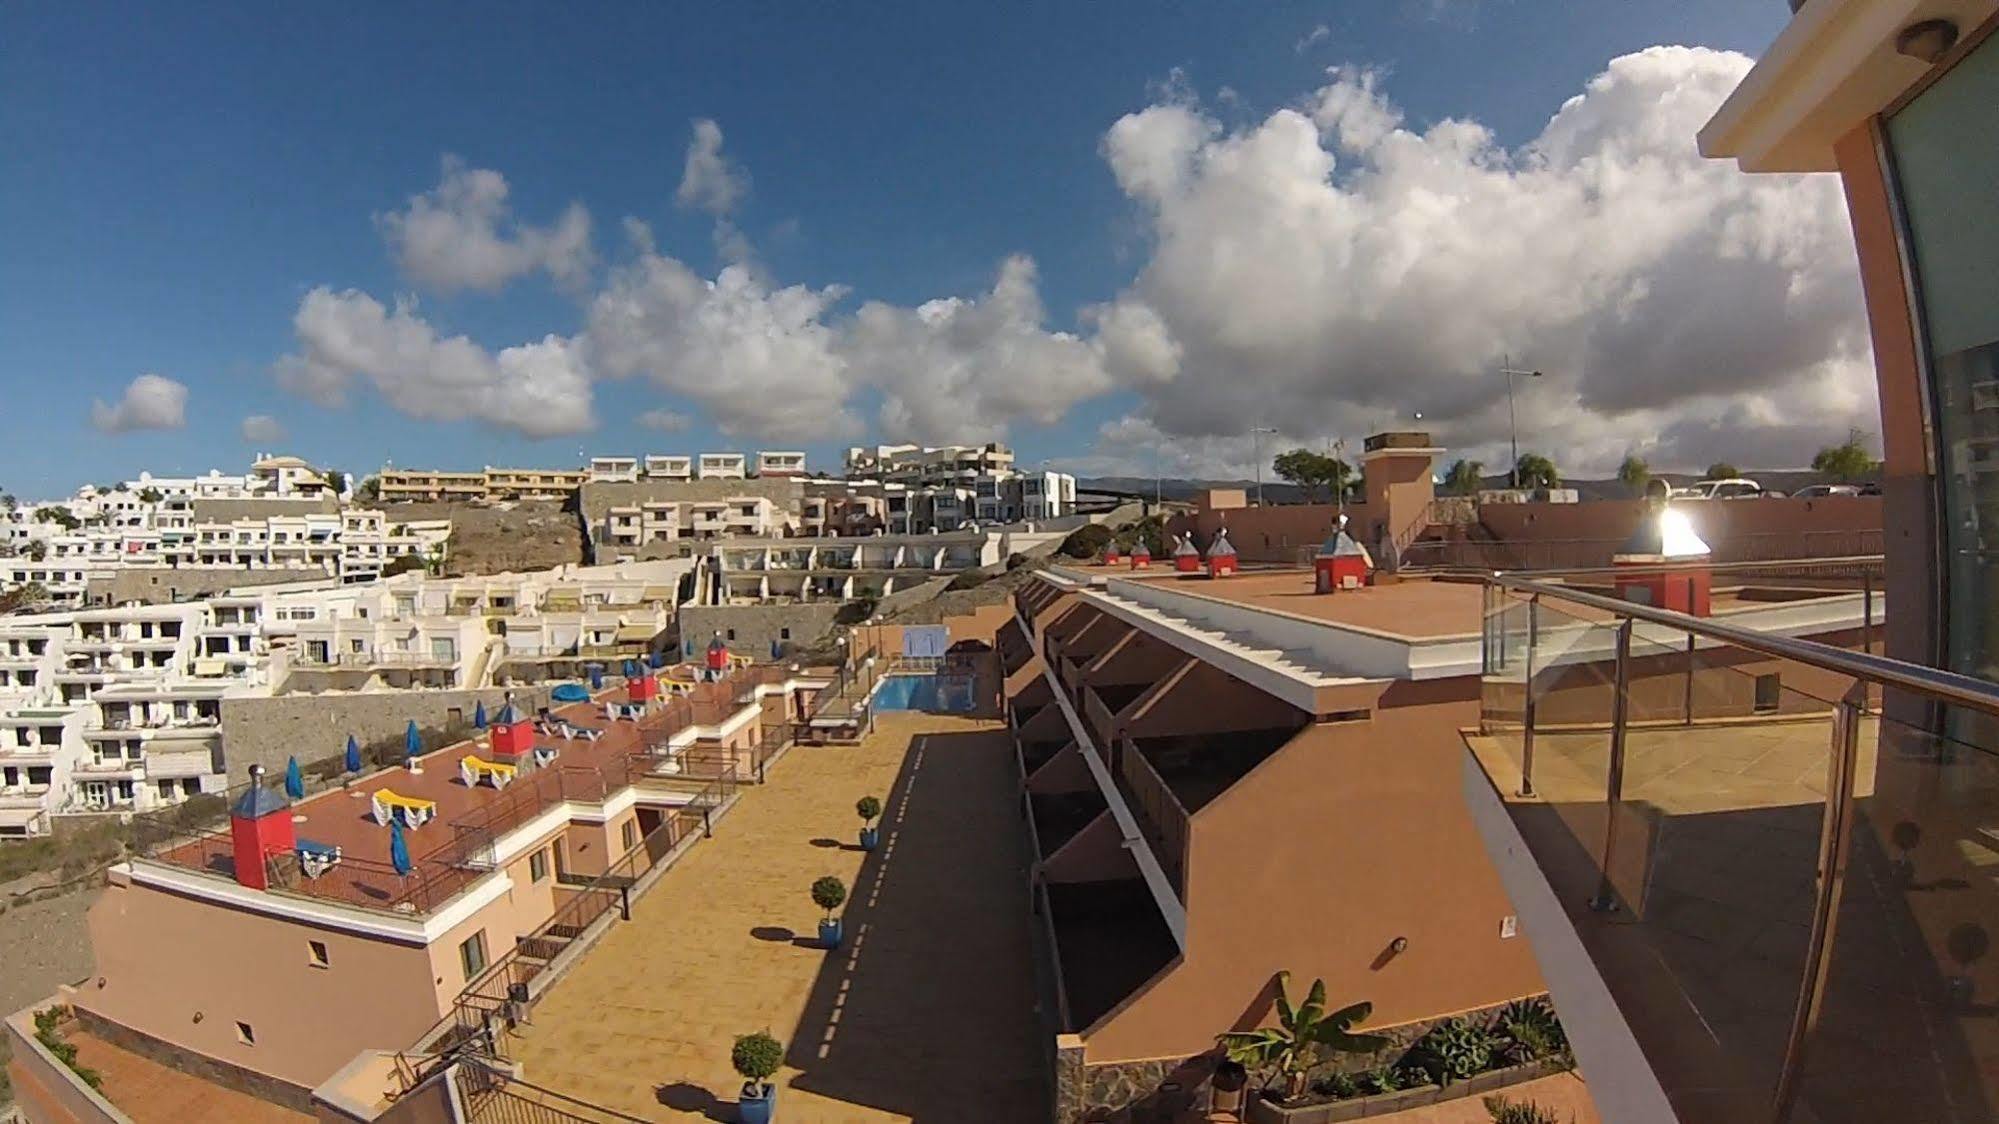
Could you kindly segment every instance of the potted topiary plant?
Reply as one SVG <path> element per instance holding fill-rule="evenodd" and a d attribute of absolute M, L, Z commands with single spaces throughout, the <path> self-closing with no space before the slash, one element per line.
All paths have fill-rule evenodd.
<path fill-rule="evenodd" d="M 879 840 L 879 832 L 872 822 L 881 815 L 882 808 L 879 800 L 871 795 L 862 797 L 856 804 L 856 810 L 863 822 L 859 837 L 860 847 L 866 851 L 872 851 L 877 847 Z"/>
<path fill-rule="evenodd" d="M 784 1047 L 772 1036 L 765 1031 L 736 1037 L 731 1054 L 732 1066 L 745 1079 L 739 1095 L 738 1118 L 743 1124 L 769 1124 L 774 1115 L 775 1089 L 767 1080 L 781 1067 Z"/>
<path fill-rule="evenodd" d="M 837 948 L 842 940 L 842 921 L 831 914 L 846 900 L 846 887 L 837 877 L 829 875 L 817 879 L 811 886 L 811 899 L 826 913 L 819 924 L 819 934 L 822 945 L 829 949 Z"/>

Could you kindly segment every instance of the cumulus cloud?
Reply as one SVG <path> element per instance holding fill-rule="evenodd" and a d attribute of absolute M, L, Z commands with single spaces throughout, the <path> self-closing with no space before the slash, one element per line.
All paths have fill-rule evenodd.
<path fill-rule="evenodd" d="M 1470 118 L 1413 124 L 1391 98 L 1382 72 L 1342 65 L 1286 107 L 1237 125 L 1206 109 L 1178 73 L 1154 88 L 1148 105 L 1106 125 L 1099 149 L 1145 238 L 1141 266 L 1120 292 L 1077 310 L 1047 310 L 1032 258 L 1006 258 L 988 290 L 904 306 L 869 300 L 850 311 L 842 285 L 787 284 L 766 274 L 728 219 L 748 185 L 713 121 L 696 121 L 677 200 L 714 216 L 727 264 L 711 277 L 659 249 L 645 224 L 627 219 L 629 258 L 600 278 L 578 332 L 496 352 L 434 330 L 408 303 L 389 308 L 362 293 L 315 289 L 297 313 L 298 351 L 277 367 L 287 387 L 337 403 L 358 377 L 412 416 L 470 418 L 541 435 L 587 428 L 593 379 L 645 379 L 674 406 L 645 416 L 669 430 L 689 411 L 733 435 L 784 442 L 857 435 L 864 412 L 888 440 L 969 440 L 1060 420 L 1081 402 L 1120 392 L 1131 400 L 1089 456 L 1147 473 L 1163 455 L 1244 472 L 1252 426 L 1284 429 L 1264 450 L 1412 424 L 1414 415 L 1455 451 L 1501 466 L 1508 432 L 1502 356 L 1549 373 L 1517 387 L 1522 448 L 1550 454 L 1569 475 L 1607 473 L 1632 450 L 1664 469 L 1724 461 L 1770 467 L 1800 463 L 1851 426 L 1876 427 L 1869 348 L 1843 200 L 1833 177 L 1751 176 L 1697 155 L 1694 134 L 1750 66 L 1743 55 L 1661 46 L 1614 59 L 1526 142 L 1510 147 Z M 525 230 L 508 217 L 499 174 L 447 167 L 446 181 L 391 223 L 407 243 L 413 216 L 473 216 L 450 226 L 502 267 L 437 271 L 462 279 L 516 272 Z"/>
<path fill-rule="evenodd" d="M 536 438 L 577 433 L 593 428 L 591 382 L 573 341 L 556 336 L 492 353 L 464 336 L 441 337 L 410 302 L 400 299 L 392 310 L 365 293 L 353 290 L 337 292 L 322 286 L 307 293 L 293 321 L 300 350 L 279 360 L 275 371 L 280 383 L 325 405 L 343 404 L 350 382 L 365 378 L 391 406 L 412 417 L 429 420 L 475 420 Z"/>
<path fill-rule="evenodd" d="M 253 444 L 267 444 L 282 441 L 286 435 L 286 430 L 277 419 L 269 415 L 247 415 L 241 422 L 240 432 L 244 441 Z"/>
<path fill-rule="evenodd" d="M 581 343 L 596 371 L 609 378 L 645 377 L 655 385 L 702 408 L 724 433 L 784 440 L 851 435 L 858 426 L 846 407 L 849 384 L 846 363 L 838 353 L 836 331 L 826 321 L 827 312 L 845 293 L 840 287 L 770 286 L 746 265 L 729 265 L 708 281 L 676 258 L 642 253 L 637 260 L 613 272 L 609 284 L 591 302 Z"/>
<path fill-rule="evenodd" d="M 515 220 L 508 199 L 510 188 L 501 172 L 469 167 L 455 156 L 444 156 L 440 182 L 434 189 L 411 197 L 405 209 L 376 216 L 376 223 L 405 276 L 439 292 L 467 289 L 494 292 L 513 279 L 540 268 L 565 286 L 583 283 L 593 264 L 590 215 L 580 203 L 572 203 L 551 226 L 540 227 Z"/>
<path fill-rule="evenodd" d="M 185 409 L 188 393 L 186 385 L 151 372 L 134 378 L 115 405 L 93 399 L 90 415 L 92 426 L 105 433 L 120 433 L 137 430 L 178 429 L 185 426 Z"/>
<path fill-rule="evenodd" d="M 1505 352 L 1550 374 L 1518 388 L 1522 446 L 1548 452 L 1569 472 L 1607 471 L 1631 448 L 1662 466 L 1699 464 L 1716 449 L 1739 463 L 1792 464 L 1873 413 L 1872 377 L 1851 242 L 1838 185 L 1831 177 L 1750 176 L 1696 154 L 1693 135 L 1750 66 L 1739 54 L 1664 46 L 1615 59 L 1523 146 L 1510 150 L 1474 121 L 1449 119 L 1410 129 L 1372 71 L 1336 67 L 1325 85 L 1297 105 L 1233 132 L 1184 99 L 1130 113 L 1107 130 L 1103 152 L 1120 186 L 1141 208 L 1153 241 L 1151 256 L 1098 328 L 1123 380 L 1144 394 L 1140 415 L 1168 438 L 1229 437 L 1257 424 L 1354 436 L 1419 412 L 1446 443 L 1503 460 L 1507 384 L 1495 372 Z"/>
<path fill-rule="evenodd" d="M 1098 345 L 1072 333 L 1046 330 L 1034 261 L 1015 255 L 1003 263 L 991 291 L 977 297 L 937 299 L 911 309 L 871 301 L 860 308 L 843 344 L 853 369 L 881 392 L 880 431 L 927 443 L 996 436 L 1017 420 L 1053 425 L 1077 403 L 1112 389 Z"/>
<path fill-rule="evenodd" d="M 676 200 L 681 206 L 702 210 L 718 218 L 730 212 L 747 192 L 749 185 L 748 174 L 722 152 L 723 134 L 719 124 L 711 119 L 704 118 L 693 121 L 693 136 L 688 146 L 682 180 L 676 193 Z"/>

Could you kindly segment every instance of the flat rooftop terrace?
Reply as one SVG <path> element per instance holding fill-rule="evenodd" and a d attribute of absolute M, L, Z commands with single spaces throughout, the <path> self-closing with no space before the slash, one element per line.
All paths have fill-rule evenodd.
<path fill-rule="evenodd" d="M 1026 860 L 1018 827 L 1017 778 L 1006 730 L 993 720 L 892 712 L 857 746 L 793 748 L 762 786 L 748 789 L 708 842 L 689 852 L 535 1007 L 530 1022 L 504 1045 L 529 1082 L 646 1119 L 731 1119 L 740 1083 L 729 1064 L 735 1036 L 766 1029 L 787 1045 L 777 1118 L 789 1122 L 951 1121 L 1008 1124 L 1045 1117 L 1050 1095 L 1023 891 Z M 813 880 L 828 873 L 848 884 L 845 945 L 830 954 L 816 945 L 817 910 L 807 892 Z M 854 802 L 868 793 L 882 797 L 881 847 L 872 854 L 858 851 Z"/>
<path fill-rule="evenodd" d="M 1325 595 L 1314 593 L 1314 573 L 1308 569 L 1242 571 L 1224 578 L 1180 577 L 1171 573 L 1136 573 L 1115 568 L 1095 567 L 1084 571 L 1110 579 L 1127 578 L 1184 594 L 1386 634 L 1420 639 L 1478 634 L 1481 627 L 1482 587 L 1474 582 L 1439 581 L 1421 577 Z"/>
<path fill-rule="evenodd" d="M 464 783 L 458 762 L 467 755 L 494 761 L 486 738 L 467 739 L 419 756 L 419 772 L 393 766 L 363 777 L 348 788 L 333 788 L 292 804 L 295 838 L 341 849 L 341 863 L 325 875 L 284 887 L 291 891 L 364 905 L 429 911 L 483 872 L 466 866 L 466 847 L 478 845 L 477 832 L 505 832 L 563 798 L 598 800 L 644 774 L 646 746 L 692 725 L 718 724 L 747 705 L 738 696 L 784 673 L 775 667 L 738 670 L 721 683 L 700 683 L 686 695 L 655 703 L 641 720 L 607 720 L 603 704 L 630 702 L 624 685 L 605 688 L 589 702 L 554 706 L 552 713 L 575 726 L 602 730 L 595 740 L 537 735 L 536 746 L 557 750 L 553 763 L 540 768 L 526 768 L 504 789 Z M 390 856 L 391 831 L 372 817 L 373 794 L 384 789 L 403 797 L 436 802 L 434 819 L 404 833 L 415 873 L 407 879 L 395 875 Z M 233 876 L 234 861 L 226 824 L 151 856 L 156 861 Z M 282 778 L 268 776 L 265 783 L 278 788 Z"/>

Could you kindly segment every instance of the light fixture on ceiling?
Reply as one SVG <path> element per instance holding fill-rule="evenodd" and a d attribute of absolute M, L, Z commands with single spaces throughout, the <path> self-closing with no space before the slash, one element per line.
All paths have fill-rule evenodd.
<path fill-rule="evenodd" d="M 1959 35 L 1957 23 L 1947 19 L 1930 19 L 1911 24 L 1896 34 L 1895 43 L 1897 53 L 1932 64 L 1938 62 L 1957 42 Z"/>

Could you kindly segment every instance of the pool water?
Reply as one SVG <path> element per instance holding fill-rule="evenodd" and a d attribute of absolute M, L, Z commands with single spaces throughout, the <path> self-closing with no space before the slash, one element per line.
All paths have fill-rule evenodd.
<path fill-rule="evenodd" d="M 920 711 L 936 713 L 969 713 L 976 707 L 973 676 L 955 674 L 909 675 L 898 674 L 885 677 L 874 695 L 874 705 L 878 711 Z"/>

